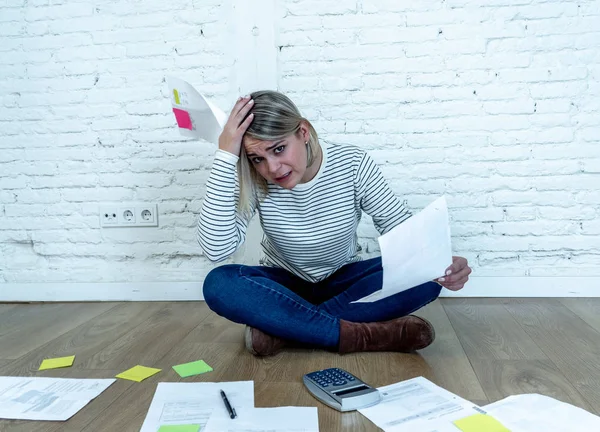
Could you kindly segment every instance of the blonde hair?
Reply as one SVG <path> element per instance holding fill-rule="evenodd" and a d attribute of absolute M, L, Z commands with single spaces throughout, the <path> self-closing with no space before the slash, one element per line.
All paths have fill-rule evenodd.
<path fill-rule="evenodd" d="M 303 123 L 307 125 L 309 132 L 309 138 L 307 146 L 307 167 L 312 165 L 320 150 L 317 133 L 309 121 L 303 117 L 297 107 L 287 96 L 275 91 L 264 90 L 254 92 L 250 95 L 255 104 L 248 114 L 254 113 L 254 118 L 244 136 L 263 141 L 274 141 L 282 139 L 299 132 L 300 128 Z M 248 215 L 252 212 L 253 203 L 262 200 L 268 193 L 267 183 L 250 162 L 242 144 L 238 166 L 239 193 L 238 212 Z"/>

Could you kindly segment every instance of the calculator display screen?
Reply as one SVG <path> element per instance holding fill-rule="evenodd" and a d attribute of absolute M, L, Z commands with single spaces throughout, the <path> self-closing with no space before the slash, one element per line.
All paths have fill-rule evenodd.
<path fill-rule="evenodd" d="M 338 391 L 332 391 L 333 394 L 337 396 L 342 396 L 347 394 L 356 392 L 368 389 L 370 388 L 362 384 L 362 386 L 356 387 L 350 389 L 346 389 Z"/>

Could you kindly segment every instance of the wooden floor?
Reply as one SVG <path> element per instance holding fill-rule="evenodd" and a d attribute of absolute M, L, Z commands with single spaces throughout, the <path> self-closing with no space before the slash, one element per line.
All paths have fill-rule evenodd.
<path fill-rule="evenodd" d="M 382 386 L 421 375 L 454 393 L 481 405 L 515 394 L 534 392 L 551 396 L 600 415 L 600 299 L 442 299 L 418 312 L 436 326 L 437 341 L 419 354 L 375 353 L 340 355 L 323 351 L 298 350 L 288 351 L 271 358 L 255 358 L 244 350 L 242 342 L 243 327 L 229 322 L 213 314 L 203 302 L 159 303 L 87 303 L 18 305 L 0 304 L 0 376 L 35 376 L 109 378 L 137 364 L 161 368 L 162 372 L 141 383 L 119 380 L 67 422 L 35 422 L 0 420 L 0 432 L 139 431 L 158 382 L 165 381 L 177 382 L 255 380 L 255 406 L 318 406 L 320 431 L 377 431 L 376 427 L 357 412 L 341 414 L 317 402 L 303 387 L 301 376 L 309 371 L 335 366 L 346 369 L 374 386 Z M 203 358 L 215 371 L 200 376 L 181 379 L 170 366 Z M 73 355 L 77 358 L 72 368 L 36 372 L 43 358 Z"/>

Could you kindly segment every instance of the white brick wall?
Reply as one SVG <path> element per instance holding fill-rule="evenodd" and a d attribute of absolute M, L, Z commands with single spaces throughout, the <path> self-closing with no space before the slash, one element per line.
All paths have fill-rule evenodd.
<path fill-rule="evenodd" d="M 0 15 L 0 282 L 33 282 L 200 281 L 209 267 L 194 240 L 194 218 L 199 210 L 211 154 L 216 146 L 183 140 L 176 131 L 164 80 L 171 73 L 193 83 L 220 105 L 227 108 L 235 96 L 227 81 L 230 67 L 225 63 L 227 10 L 219 1 L 194 1 L 146 2 L 143 6 L 133 2 L 91 2 L 29 1 L 2 2 Z M 160 228 L 100 230 L 97 210 L 100 204 L 125 201 L 159 202 Z"/>
<path fill-rule="evenodd" d="M 600 172 L 600 1 L 555 1 L 515 0 L 337 1 L 321 7 L 317 1 L 285 1 L 285 16 L 279 21 L 280 89 L 290 95 L 313 118 L 324 140 L 356 144 L 371 151 L 398 194 L 419 210 L 436 196 L 446 194 L 450 204 L 455 252 L 470 259 L 478 276 L 600 276 L 600 239 L 598 235 Z M 376 232 L 366 220 L 359 233 L 368 253 L 377 254 Z"/>
<path fill-rule="evenodd" d="M 186 79 L 227 111 L 239 92 L 253 90 L 267 82 L 259 78 L 272 74 L 279 88 L 295 101 L 326 141 L 355 144 L 370 151 L 397 192 L 418 210 L 443 193 L 448 195 L 456 253 L 468 257 L 478 276 L 600 276 L 600 7 L 600 0 L 562 1 L 514 0 L 337 0 L 260 0 L 251 11 L 261 30 L 261 48 L 253 47 L 253 36 L 245 26 L 248 9 L 238 1 L 186 0 L 133 2 L 89 1 L 9 0 L 0 4 L 0 282 L 93 282 L 200 281 L 212 265 L 202 257 L 194 238 L 194 226 L 215 145 L 185 141 L 177 135 L 163 77 L 170 74 Z M 159 202 L 160 228 L 100 230 L 97 212 L 100 204 L 124 201 Z M 376 231 L 365 221 L 359 229 L 365 254 L 377 254 Z M 263 30 L 270 24 L 273 35 Z"/>

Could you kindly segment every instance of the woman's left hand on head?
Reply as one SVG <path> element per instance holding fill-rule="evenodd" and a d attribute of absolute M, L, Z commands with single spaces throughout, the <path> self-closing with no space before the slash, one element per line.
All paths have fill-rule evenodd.
<path fill-rule="evenodd" d="M 444 287 L 453 291 L 457 291 L 463 288 L 469 278 L 469 275 L 472 271 L 468 264 L 466 258 L 457 256 L 452 256 L 453 263 L 446 270 L 444 276 L 434 280 Z"/>

